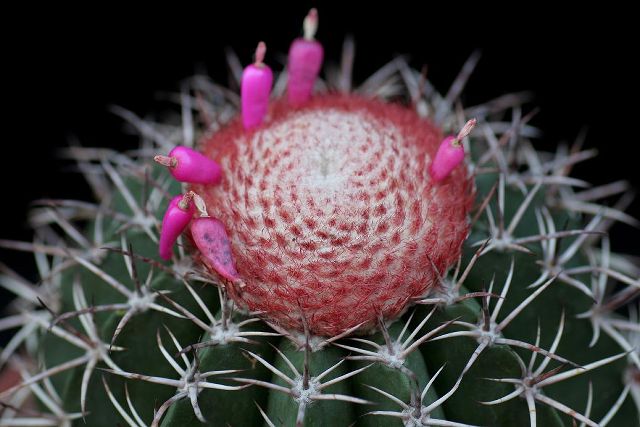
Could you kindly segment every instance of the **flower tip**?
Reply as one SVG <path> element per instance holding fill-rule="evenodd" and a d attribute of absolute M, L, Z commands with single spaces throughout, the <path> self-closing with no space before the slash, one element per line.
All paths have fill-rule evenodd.
<path fill-rule="evenodd" d="M 304 38 L 307 40 L 313 40 L 317 31 L 318 23 L 318 13 L 316 8 L 312 8 L 308 13 L 303 22 L 303 28 Z"/>
<path fill-rule="evenodd" d="M 456 138 L 456 140 L 460 141 L 469 135 L 477 124 L 477 119 L 475 118 L 471 118 L 473 119 L 468 120 L 458 134 Z"/>
<path fill-rule="evenodd" d="M 177 164 L 177 159 L 174 157 L 167 156 L 161 155 L 155 155 L 153 159 L 156 163 L 160 164 L 166 167 L 174 168 Z"/>
<path fill-rule="evenodd" d="M 260 41 L 257 46 L 255 53 L 255 65 L 263 65 L 267 47 L 266 48 L 266 44 L 264 41 Z"/>
<path fill-rule="evenodd" d="M 192 191 L 191 190 L 193 200 L 198 211 L 198 213 L 201 218 L 208 217 L 209 217 L 209 215 L 207 209 L 206 204 L 203 198 L 196 193 Z"/>
<path fill-rule="evenodd" d="M 195 194 L 193 191 L 189 191 L 183 196 L 182 197 L 178 203 L 178 207 L 183 210 L 187 211 L 191 210 L 192 206 L 192 200 Z"/>

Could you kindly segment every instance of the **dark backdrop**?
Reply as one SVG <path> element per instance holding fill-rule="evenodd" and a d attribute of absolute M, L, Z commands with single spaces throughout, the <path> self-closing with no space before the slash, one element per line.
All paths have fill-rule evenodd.
<path fill-rule="evenodd" d="M 565 14 L 549 9 L 510 11 L 507 16 L 479 5 L 446 11 L 418 9 L 419 2 L 356 5 L 345 2 L 296 2 L 294 7 L 285 4 L 269 5 L 228 4 L 205 10 L 156 4 L 142 13 L 114 4 L 96 9 L 60 8 L 7 11 L 3 15 L 3 69 L 9 76 L 2 79 L 3 127 L 1 180 L 2 196 L 1 238 L 30 239 L 24 220 L 29 201 L 38 197 L 89 198 L 88 189 L 79 176 L 64 171 L 65 163 L 56 159 L 55 150 L 65 145 L 70 136 L 76 136 L 83 144 L 130 148 L 136 141 L 121 134 L 122 122 L 107 111 L 108 106 L 116 103 L 141 114 L 157 109 L 156 93 L 176 89 L 179 80 L 192 74 L 197 67 L 206 69 L 215 77 L 225 82 L 224 46 L 233 46 L 246 64 L 250 59 L 257 40 L 264 39 L 269 47 L 267 61 L 278 69 L 275 53 L 287 51 L 290 41 L 300 33 L 301 21 L 310 5 L 318 5 L 320 17 L 319 39 L 324 43 L 328 60 L 338 60 L 344 34 L 354 34 L 357 44 L 355 78 L 361 80 L 398 53 L 410 53 L 413 66 L 429 65 L 429 78 L 442 90 L 446 90 L 466 58 L 479 45 L 484 54 L 463 98 L 468 106 L 508 92 L 530 90 L 538 96 L 534 103 L 542 109 L 533 123 L 545 131 L 540 147 L 552 148 L 559 140 L 573 140 L 584 125 L 589 128 L 587 146 L 600 149 L 601 158 L 577 169 L 580 176 L 599 184 L 624 178 L 639 186 L 637 118 L 637 68 L 629 62 L 637 48 L 629 48 L 633 27 L 628 25 L 625 11 L 591 10 L 585 8 Z M 639 231 L 619 225 L 614 230 L 614 249 L 640 254 Z M 31 276 L 30 257 L 1 251 L 0 260 Z M 640 218 L 638 201 L 630 212 Z"/>

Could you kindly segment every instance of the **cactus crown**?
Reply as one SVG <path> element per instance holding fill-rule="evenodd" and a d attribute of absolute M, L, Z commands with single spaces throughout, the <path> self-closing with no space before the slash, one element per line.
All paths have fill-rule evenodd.
<path fill-rule="evenodd" d="M 408 108 L 350 95 L 323 95 L 301 107 L 291 108 L 285 100 L 277 103 L 261 129 L 246 134 L 239 119 L 202 142 L 202 149 L 209 157 L 219 160 L 226 174 L 221 185 L 196 185 L 193 189 L 204 197 L 211 215 L 221 220 L 226 226 L 243 287 L 234 287 L 231 294 L 240 305 L 262 312 L 281 326 L 303 330 L 300 316 L 305 316 L 311 334 L 333 336 L 360 324 L 362 330 L 375 326 L 377 315 L 395 319 L 411 299 L 421 296 L 437 283 L 434 266 L 442 272 L 458 258 L 461 245 L 468 232 L 467 214 L 472 204 L 472 183 L 463 168 L 458 168 L 445 183 L 438 184 L 429 178 L 428 166 L 442 138 L 438 130 Z"/>
<path fill-rule="evenodd" d="M 94 202 L 50 200 L 37 205 L 30 218 L 36 233 L 33 242 L 0 241 L 2 247 L 33 253 L 41 278 L 33 284 L 2 265 L 0 285 L 16 295 L 0 328 L 16 332 L 0 354 L 5 373 L 18 372 L 19 378 L 0 392 L 0 426 L 178 426 L 204 424 L 213 426 L 292 425 L 462 426 L 469 425 L 637 425 L 640 408 L 640 330 L 637 297 L 640 292 L 640 267 L 611 250 L 606 231 L 615 221 L 638 224 L 617 207 L 601 206 L 600 200 L 628 192 L 625 184 L 585 189 L 587 184 L 568 175 L 572 166 L 590 156 L 577 145 L 552 153 L 536 152 L 531 141 L 538 134 L 522 113 L 524 98 L 508 95 L 474 107 L 460 107 L 458 97 L 479 57 L 474 53 L 445 97 L 400 57 L 352 90 L 353 41 L 346 39 L 339 69 L 327 69 L 327 79 L 316 81 L 317 94 L 309 101 L 304 87 L 298 87 L 295 112 L 284 100 L 287 72 L 277 73 L 267 116 L 253 115 L 252 129 L 244 130 L 235 93 L 202 76 L 193 77 L 179 94 L 181 113 L 179 124 L 148 121 L 123 108 L 114 110 L 142 135 L 140 149 L 127 153 L 80 147 L 68 149 L 97 196 Z M 198 175 L 202 182 L 182 187 L 152 157 L 180 145 L 192 148 L 198 139 L 203 161 L 219 161 L 223 172 Z M 188 195 L 174 202 L 191 224 L 193 240 L 182 236 L 175 252 L 158 257 L 162 216 L 173 196 L 182 192 Z M 442 155 L 455 160 L 454 148 L 467 153 L 467 165 L 440 169 L 428 167 L 438 158 L 442 131 L 456 135 Z M 217 236 L 230 235 L 208 254 L 200 250 L 195 222 L 204 218 Z M 317 49 L 313 36 L 318 16 L 314 10 L 305 21 L 304 48 Z M 336 191 L 341 210 L 324 198 Z M 173 169 L 181 166 L 164 155 L 160 162 Z M 348 220 L 370 209 L 370 216 L 361 222 Z M 290 65 L 290 79 L 306 75 Z M 232 262 L 231 251 L 238 271 L 215 262 Z M 229 52 L 230 65 L 239 61 Z M 478 128 L 467 138 L 470 125 Z"/>

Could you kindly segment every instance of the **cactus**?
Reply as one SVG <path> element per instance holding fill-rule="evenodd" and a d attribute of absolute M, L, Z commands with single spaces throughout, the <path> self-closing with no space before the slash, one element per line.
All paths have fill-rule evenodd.
<path fill-rule="evenodd" d="M 531 140 L 537 135 L 518 95 L 503 96 L 479 106 L 462 107 L 458 98 L 479 57 L 474 53 L 445 96 L 401 57 L 393 60 L 356 88 L 352 88 L 353 40 L 346 39 L 340 67 L 327 67 L 325 81 L 316 76 L 324 53 L 314 37 L 317 14 L 312 11 L 305 21 L 305 37 L 295 41 L 295 59 L 316 52 L 311 65 L 291 63 L 294 98 L 286 101 L 287 71 L 275 73 L 270 105 L 263 92 L 271 87 L 271 71 L 264 63 L 264 44 L 247 79 L 242 79 L 235 54 L 227 54 L 237 85 L 261 92 L 238 95 L 203 76 L 192 77 L 178 95 L 182 114 L 164 124 L 146 120 L 122 108 L 113 110 L 141 134 L 140 149 L 126 153 L 75 146 L 67 149 L 95 193 L 96 201 L 42 200 L 29 217 L 35 231 L 33 242 L 0 241 L 1 247 L 34 253 L 41 280 L 33 284 L 2 264 L 0 285 L 15 295 L 0 329 L 16 331 L 0 354 L 4 372 L 18 372 L 19 378 L 0 392 L 0 426 L 257 426 L 391 426 L 638 425 L 640 410 L 640 325 L 639 320 L 640 266 L 611 251 L 607 230 L 614 222 L 639 223 L 623 212 L 629 186 L 623 183 L 593 188 L 569 175 L 572 166 L 592 156 L 578 144 L 550 153 L 536 151 Z M 173 155 L 179 152 L 210 170 L 177 170 Z M 621 194 L 621 202 L 609 208 L 603 202 Z M 250 127 L 239 111 L 250 111 Z"/>

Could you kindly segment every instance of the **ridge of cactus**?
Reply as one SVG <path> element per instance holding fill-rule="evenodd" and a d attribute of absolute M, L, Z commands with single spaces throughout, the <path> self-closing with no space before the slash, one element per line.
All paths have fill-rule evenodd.
<path fill-rule="evenodd" d="M 623 211 L 631 190 L 625 182 L 595 187 L 569 175 L 573 166 L 594 156 L 579 143 L 560 145 L 556 153 L 536 151 L 526 98 L 515 93 L 472 107 L 461 106 L 460 95 L 480 57 L 475 52 L 444 96 L 402 57 L 395 58 L 358 86 L 352 79 L 355 46 L 346 38 L 339 66 L 328 65 L 320 76 L 325 51 L 315 36 L 319 15 L 314 8 L 304 20 L 304 36 L 293 41 L 286 70 L 271 70 L 265 43 L 258 44 L 254 61 L 242 72 L 239 58 L 230 50 L 226 55 L 240 95 L 200 74 L 183 83 L 178 94 L 179 110 L 168 122 L 154 122 L 118 106 L 112 110 L 140 135 L 140 148 L 126 152 L 75 145 L 66 150 L 96 195 L 95 201 L 40 200 L 28 217 L 35 234 L 31 242 L 0 240 L 0 247 L 33 254 L 40 278 L 35 284 L 0 263 L 0 286 L 15 296 L 0 322 L 0 330 L 14 333 L 0 353 L 0 368 L 11 384 L 0 390 L 0 426 L 315 426 L 636 426 L 640 421 L 640 267 L 627 256 L 613 252 L 607 232 L 616 221 L 636 226 L 640 223 Z"/>

